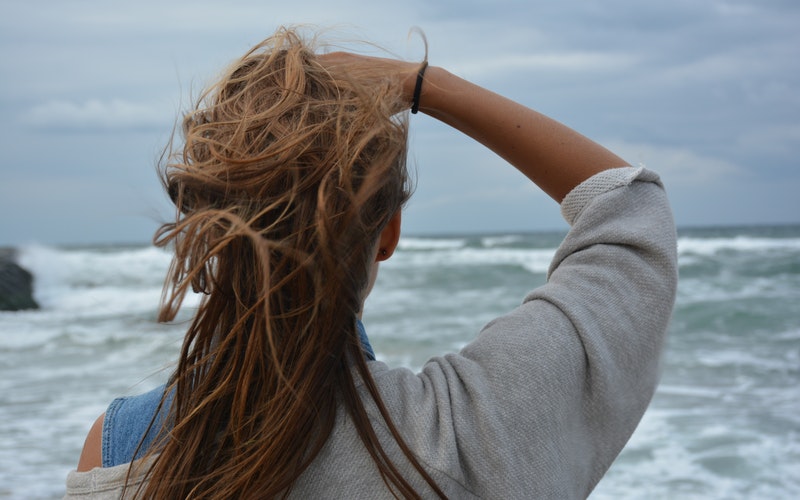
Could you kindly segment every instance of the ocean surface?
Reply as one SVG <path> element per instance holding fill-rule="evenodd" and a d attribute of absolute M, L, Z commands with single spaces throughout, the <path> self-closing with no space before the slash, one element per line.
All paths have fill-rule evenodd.
<path fill-rule="evenodd" d="M 590 498 L 595 499 L 795 499 L 800 498 L 800 226 L 692 229 L 680 230 L 679 249 L 681 279 L 660 388 L 635 434 Z M 155 323 L 156 309 L 170 256 L 149 246 L 62 248 L 28 246 L 17 249 L 19 262 L 33 272 L 40 311 L 0 312 L 0 498 L 57 498 L 63 494 L 65 475 L 75 466 L 88 428 L 114 396 L 142 392 L 164 381 L 180 344 L 188 310 L 174 326 Z M 529 289 L 544 283 L 547 266 L 563 234 L 535 233 L 404 238 L 396 255 L 384 267 L 366 309 L 365 326 L 379 358 L 391 364 L 419 368 L 428 357 L 461 348 L 491 319 L 515 307 Z"/>

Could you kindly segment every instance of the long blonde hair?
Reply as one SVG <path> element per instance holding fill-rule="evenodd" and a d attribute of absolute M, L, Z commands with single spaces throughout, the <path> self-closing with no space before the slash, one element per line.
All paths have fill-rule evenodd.
<path fill-rule="evenodd" d="M 398 82 L 388 76 L 379 84 L 360 85 L 357 77 L 327 72 L 308 43 L 293 29 L 283 28 L 239 59 L 219 82 L 201 95 L 182 123 L 183 147 L 165 157 L 162 180 L 177 209 L 176 221 L 162 225 L 154 239 L 157 246 L 173 246 L 175 254 L 165 287 L 158 320 L 172 321 L 190 288 L 204 296 L 188 329 L 176 369 L 166 390 L 174 396 L 159 443 L 147 453 L 154 461 L 143 493 L 145 497 L 262 498 L 284 496 L 323 447 L 333 428 L 338 404 L 345 407 L 390 491 L 406 497 L 418 496 L 381 447 L 355 386 L 354 371 L 361 378 L 404 454 L 435 492 L 442 493 L 414 457 L 395 428 L 366 365 L 355 326 L 379 234 L 410 196 L 406 166 L 407 120 Z"/>

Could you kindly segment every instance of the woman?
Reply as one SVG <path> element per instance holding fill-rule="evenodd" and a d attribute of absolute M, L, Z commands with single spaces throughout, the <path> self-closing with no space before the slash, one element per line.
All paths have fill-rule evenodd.
<path fill-rule="evenodd" d="M 339 53 L 319 55 L 292 30 L 282 29 L 240 59 L 183 120 L 184 147 L 167 161 L 163 182 L 178 210 L 176 221 L 162 226 L 155 243 L 176 250 L 158 319 L 172 320 L 189 288 L 205 294 L 187 333 L 177 368 L 167 386 L 144 395 L 116 400 L 90 431 L 77 470 L 69 475 L 67 497 L 137 495 L 162 498 L 206 497 L 221 498 L 368 498 L 401 497 L 578 498 L 587 496 L 633 432 L 655 389 L 658 363 L 676 288 L 675 232 L 668 203 L 655 173 L 628 167 L 618 156 L 553 120 L 459 78 L 438 67 Z M 572 227 L 553 260 L 546 285 L 532 291 L 518 308 L 492 322 L 461 352 L 430 360 L 419 375 L 375 361 L 359 318 L 381 262 L 391 257 L 399 241 L 401 208 L 408 197 L 406 159 L 408 107 L 446 123 L 495 151 L 561 204 L 563 214 Z"/>

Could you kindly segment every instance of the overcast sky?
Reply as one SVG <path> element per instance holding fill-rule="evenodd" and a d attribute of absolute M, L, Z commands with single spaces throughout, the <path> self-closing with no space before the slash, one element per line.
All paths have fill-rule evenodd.
<path fill-rule="evenodd" d="M 331 28 L 346 37 L 371 41 L 405 58 L 421 58 L 420 40 L 407 37 L 412 25 L 427 33 L 431 62 L 547 114 L 610 147 L 632 164 L 645 164 L 663 175 L 680 226 L 800 222 L 800 3 L 795 0 L 575 0 L 545 1 L 408 0 L 390 3 L 373 0 L 239 2 L 140 0 L 133 2 L 32 0 L 3 3 L 0 37 L 0 246 L 34 243 L 50 244 L 148 242 L 159 222 L 171 214 L 155 174 L 155 164 L 176 117 L 193 95 L 228 63 L 282 24 L 311 23 Z M 554 203 L 491 153 L 422 114 L 412 117 L 411 157 L 418 171 L 418 189 L 404 219 L 406 234 L 476 231 L 522 231 L 566 228 Z"/>

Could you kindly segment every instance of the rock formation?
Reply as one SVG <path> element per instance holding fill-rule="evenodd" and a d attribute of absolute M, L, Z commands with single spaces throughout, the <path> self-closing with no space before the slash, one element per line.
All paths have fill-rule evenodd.
<path fill-rule="evenodd" d="M 33 297 L 33 275 L 28 271 L 17 264 L 15 260 L 15 252 L 10 249 L 0 249 L 0 311 L 14 311 L 28 309 L 38 309 L 38 305 Z"/>

